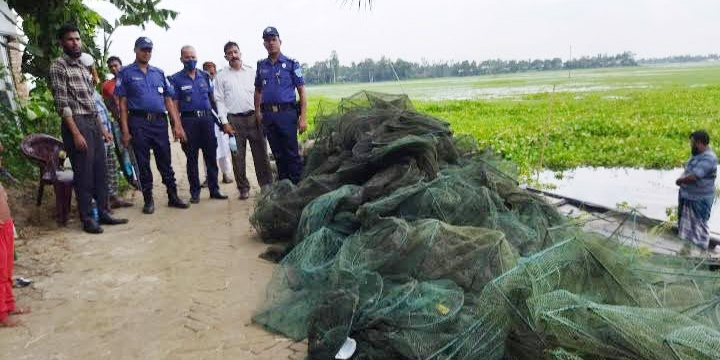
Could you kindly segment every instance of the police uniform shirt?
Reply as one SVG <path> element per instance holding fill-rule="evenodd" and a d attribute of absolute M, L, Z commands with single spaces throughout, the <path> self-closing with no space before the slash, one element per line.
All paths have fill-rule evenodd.
<path fill-rule="evenodd" d="M 295 88 L 304 85 L 304 82 L 301 65 L 297 61 L 280 54 L 276 63 L 272 64 L 269 58 L 258 61 L 255 80 L 255 87 L 261 90 L 263 104 L 269 104 L 292 103 L 296 102 Z"/>
<path fill-rule="evenodd" d="M 123 68 L 118 74 L 115 91 L 115 96 L 127 98 L 127 108 L 130 110 L 139 110 L 154 113 L 162 113 L 166 111 L 164 101 L 164 97 L 173 97 L 174 93 L 173 87 L 166 79 L 163 71 L 148 64 L 147 73 L 142 72 L 137 64 L 134 63 Z"/>
<path fill-rule="evenodd" d="M 179 102 L 180 106 L 180 111 L 187 111 L 208 110 L 212 109 L 209 96 L 213 96 L 214 90 L 209 80 L 209 75 L 200 69 L 196 69 L 194 79 L 189 76 L 186 71 L 182 70 L 174 74 L 170 77 L 170 82 L 174 89 L 174 94 L 173 98 Z"/>

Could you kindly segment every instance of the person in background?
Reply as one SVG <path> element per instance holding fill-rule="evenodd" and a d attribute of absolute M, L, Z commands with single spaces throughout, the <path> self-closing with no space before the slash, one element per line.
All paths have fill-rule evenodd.
<path fill-rule="evenodd" d="M 30 312 L 30 308 L 15 306 L 15 298 L 12 291 L 12 275 L 14 262 L 15 246 L 15 229 L 5 189 L 0 182 L 0 327 L 10 327 L 17 326 L 18 322 L 11 316 L 26 314 Z M 3 150 L 2 143 L 0 143 L 0 155 Z M 2 165 L 2 158 L 0 158 L 0 168 Z"/>
<path fill-rule="evenodd" d="M 263 126 L 277 165 L 279 180 L 288 179 L 297 184 L 300 180 L 303 167 L 298 145 L 297 132 L 303 133 L 307 128 L 306 114 L 307 102 L 302 69 L 299 62 L 282 54 L 280 48 L 282 43 L 276 28 L 272 27 L 266 27 L 263 32 L 264 46 L 268 53 L 268 57 L 258 62 L 256 71 L 254 100 L 255 108 L 259 111 L 255 113 L 257 122 Z M 296 102 L 296 89 L 299 96 L 299 108 Z"/>
<path fill-rule="evenodd" d="M 111 209 L 123 207 L 131 207 L 133 204 L 119 197 L 118 180 L 118 173 L 117 169 L 119 164 L 116 157 L 114 141 L 111 139 L 105 139 L 105 152 L 108 186 L 108 206 L 107 211 L 112 213 Z M 113 132 L 110 113 L 103 98 L 97 91 L 94 91 L 94 98 L 99 117 L 102 125 L 107 133 L 112 134 Z M 88 67 L 93 74 L 97 74 L 94 64 L 94 60 L 91 55 L 84 53 L 81 57 L 82 64 Z M 99 83 L 99 77 L 94 76 L 96 83 Z M 115 103 L 113 97 L 109 103 Z"/>
<path fill-rule="evenodd" d="M 56 108 L 62 119 L 61 130 L 64 146 L 69 155 L 74 174 L 73 185 L 77 194 L 77 199 L 83 230 L 89 233 L 98 234 L 103 232 L 100 224 L 113 225 L 128 223 L 128 219 L 115 219 L 107 211 L 107 175 L 104 140 L 112 140 L 112 136 L 101 125 L 95 103 L 94 94 L 93 77 L 87 67 L 81 63 L 81 42 L 78 28 L 71 25 L 63 25 L 58 32 L 58 38 L 64 54 L 52 62 L 49 69 L 49 77 Z M 98 212 L 97 220 L 93 215 L 93 201 L 95 201 Z"/>
<path fill-rule="evenodd" d="M 690 145 L 692 155 L 686 164 L 684 172 L 681 177 L 676 180 L 676 184 L 680 187 L 679 191 L 678 220 L 678 233 L 681 238 L 689 241 L 705 250 L 709 249 L 710 240 L 708 223 L 715 197 L 715 182 L 717 175 L 717 156 L 709 146 L 710 142 L 709 134 L 703 130 L 697 130 L 690 135 Z"/>
<path fill-rule="evenodd" d="M 115 146 L 113 140 L 106 140 L 105 144 L 106 156 L 106 162 L 108 185 L 108 194 L 109 198 L 108 203 L 109 209 L 112 209 L 126 207 L 132 207 L 133 204 L 123 199 L 119 196 L 118 177 L 118 162 L 116 157 Z M 106 107 L 101 95 L 97 92 L 95 92 L 95 100 L 101 122 L 106 131 L 112 133 L 112 127 L 109 110 Z"/>
<path fill-rule="evenodd" d="M 119 99 L 114 94 L 118 74 L 122 68 L 122 62 L 118 56 L 110 56 L 107 61 L 108 69 L 113 76 L 113 78 L 105 81 L 102 84 L 102 96 L 105 102 L 106 106 L 110 111 L 116 122 L 119 121 Z"/>
<path fill-rule="evenodd" d="M 219 169 L 222 173 L 222 183 L 227 184 L 232 183 L 232 171 L 230 165 L 230 159 L 229 136 L 223 132 L 221 128 L 217 126 L 213 126 L 217 141 L 216 155 Z M 215 88 L 215 80 L 217 72 L 216 65 L 212 62 L 203 62 L 203 69 L 209 74 L 213 88 Z M 201 186 L 206 188 L 207 184 L 207 177 Z"/>
<path fill-rule="evenodd" d="M 251 67 L 243 64 L 241 53 L 237 43 L 230 41 L 223 48 L 229 66 L 218 73 L 216 81 L 215 98 L 218 109 L 218 113 L 222 123 L 229 123 L 232 127 L 237 143 L 237 152 L 232 154 L 233 166 L 240 200 L 249 199 L 250 184 L 246 175 L 246 144 L 249 143 L 253 159 L 257 181 L 261 188 L 274 180 L 268 156 L 267 145 L 261 123 L 257 121 L 253 93 L 254 89 L 253 85 L 254 73 Z"/>
<path fill-rule="evenodd" d="M 166 186 L 169 207 L 185 209 L 190 205 L 178 198 L 176 182 L 171 164 L 171 153 L 168 132 L 168 123 L 165 112 L 167 111 L 173 122 L 173 134 L 176 140 L 185 141 L 186 137 L 179 116 L 172 100 L 174 90 L 166 78 L 163 71 L 149 64 L 152 55 L 153 43 L 148 37 L 139 37 L 135 42 L 134 50 L 136 55 L 135 62 L 123 68 L 117 76 L 115 95 L 119 97 L 119 111 L 123 145 L 127 147 L 132 144 L 139 168 L 139 180 L 144 200 L 143 213 L 152 214 L 155 210 L 153 195 L 153 178 L 150 166 L 150 149 L 154 153 L 157 167 L 161 174 L 163 184 Z"/>
<path fill-rule="evenodd" d="M 207 172 L 208 187 L 210 191 L 210 198 L 222 200 L 229 198 L 220 192 L 218 184 L 218 167 L 216 161 L 216 154 L 217 142 L 214 130 L 215 125 L 212 112 L 214 100 L 213 95 L 213 88 L 211 84 L 209 75 L 202 70 L 196 69 L 197 61 L 196 50 L 191 46 L 182 46 L 180 59 L 183 65 L 183 69 L 168 78 L 175 89 L 173 98 L 176 108 L 180 110 L 182 124 L 186 132 L 187 140 L 182 144 L 187 160 L 186 166 L 191 195 L 190 202 L 194 204 L 199 203 L 200 185 L 198 170 L 198 153 L 202 150 Z"/>
<path fill-rule="evenodd" d="M 12 275 L 14 264 L 14 242 L 15 234 L 13 222 L 8 202 L 8 196 L 2 184 L 0 182 L 0 327 L 13 327 L 19 324 L 11 315 L 19 315 L 31 312 L 29 307 L 18 307 L 15 303 L 12 287 Z M 0 143 L 0 154 L 3 150 L 2 143 Z M 2 165 L 0 157 L 0 166 Z"/>

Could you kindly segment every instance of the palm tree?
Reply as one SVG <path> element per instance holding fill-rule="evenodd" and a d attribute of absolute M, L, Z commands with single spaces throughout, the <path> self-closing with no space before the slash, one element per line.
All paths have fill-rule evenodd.
<path fill-rule="evenodd" d="M 363 4 L 367 10 L 372 8 L 372 0 L 342 0 L 343 5 L 357 3 L 358 9 L 362 8 Z"/>

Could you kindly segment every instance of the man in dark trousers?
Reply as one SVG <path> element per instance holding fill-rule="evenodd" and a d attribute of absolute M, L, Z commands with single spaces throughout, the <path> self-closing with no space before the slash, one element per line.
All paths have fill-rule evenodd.
<path fill-rule="evenodd" d="M 112 225 L 128 223 L 128 219 L 115 219 L 107 213 L 107 195 L 108 191 L 106 161 L 104 140 L 112 140 L 111 136 L 101 124 L 94 99 L 95 90 L 91 73 L 80 61 L 81 49 L 81 42 L 78 28 L 71 25 L 65 25 L 58 31 L 58 38 L 65 54 L 53 61 L 49 69 L 50 81 L 56 107 L 62 119 L 61 130 L 64 145 L 69 155 L 74 174 L 73 185 L 76 192 L 81 221 L 84 231 L 95 234 L 104 232 L 100 224 Z M 93 201 L 95 201 L 98 212 L 98 220 L 93 217 Z"/>
<path fill-rule="evenodd" d="M 215 125 L 212 112 L 214 100 L 213 88 L 208 74 L 202 70 L 196 69 L 197 62 L 196 51 L 192 46 L 184 46 L 181 50 L 181 60 L 184 69 L 169 77 L 175 91 L 174 98 L 175 107 L 180 110 L 182 125 L 186 132 L 187 139 L 183 146 L 187 160 L 187 174 L 190 187 L 190 203 L 199 203 L 200 185 L 198 170 L 198 151 L 202 150 L 207 172 L 207 181 L 211 199 L 228 199 L 226 195 L 221 194 L 218 185 L 218 167 L 216 157 L 217 140 L 214 129 Z"/>
<path fill-rule="evenodd" d="M 298 148 L 297 132 L 303 133 L 307 129 L 306 112 L 307 104 L 302 69 L 298 61 L 285 56 L 280 52 L 281 41 L 277 29 L 273 27 L 267 27 L 263 32 L 264 45 L 269 57 L 258 62 L 256 71 L 254 100 L 255 108 L 259 110 L 255 113 L 258 122 L 262 123 L 277 165 L 279 179 L 289 179 L 296 184 L 300 181 L 302 170 L 302 163 Z M 295 93 L 296 89 L 300 100 L 298 108 Z"/>
<path fill-rule="evenodd" d="M 254 103 L 254 88 L 253 84 L 255 73 L 252 68 L 243 63 L 239 47 L 235 42 L 228 42 L 224 47 L 225 58 L 228 62 L 228 66 L 218 73 L 216 78 L 215 97 L 221 122 L 230 124 L 237 140 L 237 151 L 231 154 L 234 172 L 239 192 L 239 199 L 244 200 L 249 198 L 250 183 L 246 175 L 246 144 L 249 143 L 258 183 L 261 188 L 273 181 L 272 171 L 270 165 L 265 137 L 261 125 L 255 117 L 256 109 Z"/>
<path fill-rule="evenodd" d="M 136 62 L 123 68 L 117 76 L 115 95 L 119 97 L 119 112 L 124 146 L 132 144 L 139 168 L 139 179 L 144 200 L 143 213 L 152 214 L 155 208 L 152 191 L 153 181 L 150 165 L 150 149 L 153 150 L 157 166 L 168 194 L 168 206 L 184 209 L 190 205 L 179 198 L 173 170 L 171 164 L 171 154 L 168 133 L 168 124 L 165 112 L 167 111 L 173 122 L 173 134 L 176 140 L 185 141 L 185 134 L 179 117 L 172 100 L 173 88 L 166 79 L 163 71 L 149 64 L 152 54 L 153 43 L 148 37 L 139 37 L 135 43 Z"/>

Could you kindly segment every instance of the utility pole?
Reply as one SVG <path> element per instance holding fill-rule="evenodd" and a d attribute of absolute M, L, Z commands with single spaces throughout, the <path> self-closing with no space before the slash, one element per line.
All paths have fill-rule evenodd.
<path fill-rule="evenodd" d="M 572 45 L 570 45 L 569 59 L 568 62 L 569 66 L 568 67 L 568 76 L 569 80 L 571 78 L 572 62 Z"/>

